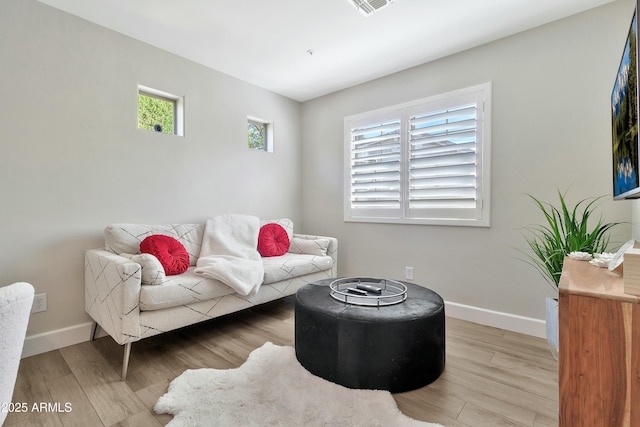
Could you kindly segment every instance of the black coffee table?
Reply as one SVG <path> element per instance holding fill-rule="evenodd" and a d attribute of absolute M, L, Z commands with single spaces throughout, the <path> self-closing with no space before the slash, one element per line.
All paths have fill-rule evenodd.
<path fill-rule="evenodd" d="M 295 350 L 298 361 L 311 373 L 338 384 L 351 388 L 388 390 L 393 393 L 411 390 L 425 386 L 439 377 L 445 366 L 445 312 L 443 299 L 432 290 L 407 282 L 400 282 L 407 287 L 407 298 L 404 302 L 392 305 L 377 307 L 353 305 L 339 301 L 330 296 L 329 284 L 336 279 L 325 279 L 304 286 L 297 291 L 295 306 Z"/>

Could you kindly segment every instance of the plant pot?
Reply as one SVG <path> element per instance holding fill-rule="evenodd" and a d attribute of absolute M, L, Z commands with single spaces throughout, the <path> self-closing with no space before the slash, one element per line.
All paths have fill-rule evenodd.
<path fill-rule="evenodd" d="M 559 345 L 558 325 L 559 321 L 558 307 L 559 305 L 557 298 L 547 297 L 546 300 L 546 336 L 552 355 L 556 361 L 558 357 Z"/>

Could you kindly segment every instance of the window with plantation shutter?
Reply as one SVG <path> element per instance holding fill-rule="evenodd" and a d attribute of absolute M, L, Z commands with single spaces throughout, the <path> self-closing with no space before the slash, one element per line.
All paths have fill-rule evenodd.
<path fill-rule="evenodd" d="M 355 221 L 489 226 L 490 118 L 491 84 L 486 84 L 345 118 L 345 221 Z"/>
<path fill-rule="evenodd" d="M 351 156 L 350 163 L 351 185 L 350 194 L 351 204 L 357 209 L 367 210 L 373 209 L 383 214 L 394 216 L 401 206 L 401 140 L 401 124 L 398 118 L 369 123 L 351 128 Z"/>

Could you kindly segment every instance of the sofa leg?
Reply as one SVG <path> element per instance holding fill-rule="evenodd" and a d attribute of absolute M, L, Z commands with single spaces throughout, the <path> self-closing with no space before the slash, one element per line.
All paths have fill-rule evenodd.
<path fill-rule="evenodd" d="M 124 352 L 122 370 L 122 381 L 125 381 L 127 376 L 128 367 L 130 354 L 131 350 L 131 342 L 124 344 Z"/>
<path fill-rule="evenodd" d="M 95 322 L 92 322 L 92 326 L 91 333 L 90 341 L 94 341 L 95 339 L 96 334 L 98 326 L 97 322 L 93 321 Z"/>

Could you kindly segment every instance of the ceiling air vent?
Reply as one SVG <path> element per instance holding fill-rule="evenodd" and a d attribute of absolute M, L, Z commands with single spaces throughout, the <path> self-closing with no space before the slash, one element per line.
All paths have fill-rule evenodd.
<path fill-rule="evenodd" d="M 346 0 L 350 3 L 357 9 L 365 16 L 367 16 L 380 9 L 388 5 L 395 0 Z"/>

